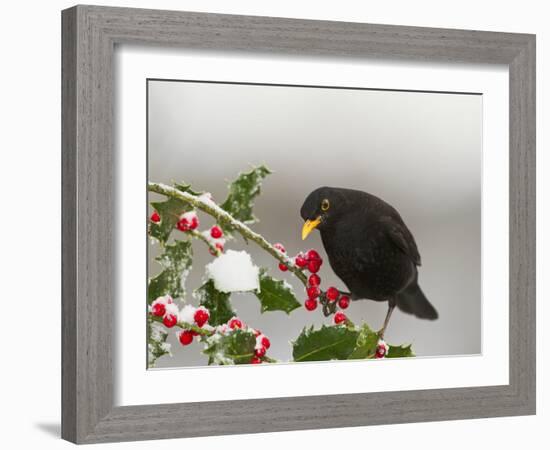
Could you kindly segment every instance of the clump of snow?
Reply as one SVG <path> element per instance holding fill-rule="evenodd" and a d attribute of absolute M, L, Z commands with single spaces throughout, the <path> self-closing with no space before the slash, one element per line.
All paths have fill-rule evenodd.
<path fill-rule="evenodd" d="M 160 348 L 168 354 L 170 355 L 168 356 L 172 356 L 171 353 L 171 344 L 167 342 L 164 342 L 160 344 Z"/>
<path fill-rule="evenodd" d="M 164 295 L 166 296 L 161 296 L 157 298 L 153 301 L 151 306 L 155 305 L 156 304 L 161 304 L 165 305 L 173 303 L 173 301 L 170 295 Z"/>
<path fill-rule="evenodd" d="M 239 251 L 229 250 L 217 258 L 206 266 L 206 276 L 213 280 L 216 289 L 222 292 L 242 292 L 259 290 L 259 268 L 253 264 L 251 257 L 246 251 Z"/>
<path fill-rule="evenodd" d="M 165 316 L 170 315 L 178 316 L 179 312 L 177 305 L 174 303 L 167 303 L 165 306 Z"/>
<path fill-rule="evenodd" d="M 192 324 L 194 323 L 194 317 L 196 310 L 196 308 L 191 305 L 186 305 L 179 311 L 178 320 L 180 322 L 182 322 Z"/>

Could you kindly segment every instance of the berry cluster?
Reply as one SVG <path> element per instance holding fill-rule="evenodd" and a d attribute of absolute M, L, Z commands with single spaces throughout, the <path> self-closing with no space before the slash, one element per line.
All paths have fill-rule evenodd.
<path fill-rule="evenodd" d="M 218 251 L 223 253 L 225 242 L 223 230 L 220 226 L 214 225 L 208 230 L 201 233 L 204 239 L 213 247 L 209 250 L 212 255 L 216 257 L 217 253 L 213 248 L 214 248 Z M 188 232 L 195 231 L 199 227 L 200 223 L 197 213 L 194 211 L 190 211 L 185 213 L 181 214 L 176 224 L 177 229 L 182 232 Z M 161 218 L 157 211 L 154 211 L 150 217 L 150 221 L 157 224 L 161 222 Z"/>
<path fill-rule="evenodd" d="M 162 322 L 167 328 L 171 328 L 179 324 L 184 327 L 190 325 L 202 328 L 207 325 L 210 315 L 208 309 L 202 306 L 196 308 L 190 305 L 186 305 L 180 310 L 169 295 L 165 296 L 159 297 L 150 305 L 150 312 L 152 316 L 162 318 Z M 192 329 L 183 329 L 177 333 L 178 339 L 182 345 L 188 345 L 193 341 L 193 337 L 200 333 Z"/>
<path fill-rule="evenodd" d="M 213 225 L 208 231 L 204 232 L 203 231 L 203 235 L 210 244 L 214 246 L 218 251 L 223 253 L 224 250 L 225 240 L 223 231 L 221 227 L 217 225 Z M 214 256 L 216 256 L 216 252 L 212 249 L 209 249 L 210 253 Z"/>
<path fill-rule="evenodd" d="M 270 339 L 259 330 L 248 327 L 237 317 L 233 317 L 225 324 L 219 325 L 214 331 L 221 334 L 226 334 L 236 329 L 246 330 L 253 333 L 256 338 L 256 342 L 254 350 L 254 355 L 249 362 L 252 364 L 261 364 L 265 359 L 267 351 L 271 345 Z"/>
<path fill-rule="evenodd" d="M 343 295 L 336 287 L 330 287 L 324 292 L 320 289 L 321 279 L 317 273 L 318 273 L 324 261 L 316 250 L 311 249 L 306 252 L 299 252 L 293 259 L 294 264 L 302 270 L 306 270 L 310 272 L 310 276 L 308 278 L 306 290 L 307 298 L 303 306 L 309 311 L 314 311 L 318 306 L 320 301 L 323 304 L 325 316 L 335 312 L 337 306 L 341 309 L 347 309 L 350 303 L 350 299 L 348 295 Z M 346 316 L 341 312 L 335 314 L 334 323 L 339 324 L 347 321 Z M 287 253 L 282 243 L 277 243 L 273 245 L 278 251 L 284 254 Z M 288 268 L 284 263 L 279 263 L 279 269 L 286 272 Z"/>

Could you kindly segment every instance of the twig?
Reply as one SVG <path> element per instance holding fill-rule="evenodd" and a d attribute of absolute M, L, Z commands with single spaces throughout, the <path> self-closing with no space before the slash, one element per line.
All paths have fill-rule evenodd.
<path fill-rule="evenodd" d="M 295 265 L 293 260 L 285 254 L 279 251 L 262 236 L 252 230 L 242 222 L 236 219 L 212 201 L 202 196 L 196 196 L 161 183 L 149 182 L 148 187 L 149 191 L 179 199 L 208 214 L 216 218 L 218 222 L 229 224 L 233 229 L 238 231 L 244 238 L 254 242 L 284 265 L 307 287 L 307 277 L 300 268 Z"/>

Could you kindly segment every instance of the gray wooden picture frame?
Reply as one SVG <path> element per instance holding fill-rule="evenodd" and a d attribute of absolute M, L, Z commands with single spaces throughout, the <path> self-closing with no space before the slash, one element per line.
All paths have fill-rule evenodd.
<path fill-rule="evenodd" d="M 62 328 L 62 438 L 78 443 L 88 443 L 279 431 L 535 414 L 535 39 L 534 35 L 243 16 L 89 6 L 76 6 L 62 12 Z M 113 135 L 113 55 L 116 43 L 148 44 L 166 47 L 246 51 L 361 58 L 386 58 L 508 65 L 509 72 L 510 266 L 509 291 L 509 384 L 497 386 L 247 400 L 114 407 L 112 351 L 115 265 L 113 259 L 114 230 L 111 213 L 114 202 L 113 162 L 115 149 Z"/>

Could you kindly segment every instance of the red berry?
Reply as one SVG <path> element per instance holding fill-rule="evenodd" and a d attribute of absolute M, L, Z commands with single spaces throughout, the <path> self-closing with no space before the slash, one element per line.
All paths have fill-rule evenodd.
<path fill-rule="evenodd" d="M 321 258 L 319 254 L 316 250 L 310 249 L 306 254 L 306 259 L 309 261 L 316 260 L 320 260 Z"/>
<path fill-rule="evenodd" d="M 177 321 L 177 316 L 173 314 L 168 314 L 164 316 L 163 320 L 163 324 L 168 328 L 170 328 L 176 325 Z"/>
<path fill-rule="evenodd" d="M 314 273 L 309 276 L 308 281 L 309 286 L 319 286 L 321 282 L 321 281 L 320 277 L 316 274 Z"/>
<path fill-rule="evenodd" d="M 165 305 L 161 303 L 154 303 L 151 308 L 151 313 L 153 316 L 160 317 L 164 316 L 164 315 L 166 311 Z"/>
<path fill-rule="evenodd" d="M 306 291 L 309 299 L 314 299 L 318 298 L 320 294 L 320 290 L 319 287 L 315 286 L 309 286 Z"/>
<path fill-rule="evenodd" d="M 215 244 L 215 248 L 220 251 L 219 252 L 223 253 L 224 249 L 224 245 L 222 243 L 218 242 L 216 243 Z M 209 251 L 213 256 L 217 256 L 217 254 L 213 249 L 209 249 Z"/>
<path fill-rule="evenodd" d="M 217 239 L 221 238 L 223 236 L 223 232 L 221 228 L 219 226 L 215 225 L 210 230 L 210 234 L 212 238 Z"/>
<path fill-rule="evenodd" d="M 190 344 L 193 340 L 193 332 L 189 330 L 184 330 L 179 333 L 179 340 L 181 344 L 185 346 Z"/>
<path fill-rule="evenodd" d="M 160 215 L 159 215 L 157 211 L 154 211 L 151 216 L 150 218 L 151 222 L 158 223 L 161 221 Z"/>
<path fill-rule="evenodd" d="M 263 336 L 261 340 L 261 345 L 265 347 L 267 349 L 269 349 L 271 344 L 269 338 L 265 336 Z"/>
<path fill-rule="evenodd" d="M 264 347 L 263 346 L 255 349 L 255 353 L 256 357 L 261 358 L 265 356 L 266 352 L 266 347 Z"/>
<path fill-rule="evenodd" d="M 278 266 L 281 271 L 285 272 L 289 269 L 288 268 L 285 264 L 281 263 L 280 262 Z"/>
<path fill-rule="evenodd" d="M 316 273 L 320 270 L 321 264 L 320 260 L 309 260 L 308 263 L 308 267 L 307 265 L 308 270 L 312 273 Z"/>
<path fill-rule="evenodd" d="M 238 328 L 241 329 L 243 328 L 243 325 L 240 319 L 236 318 L 232 318 L 229 322 L 228 324 L 229 328 L 234 329 Z"/>
<path fill-rule="evenodd" d="M 309 311 L 312 311 L 316 309 L 318 305 L 318 304 L 317 300 L 313 299 L 307 299 L 304 304 L 305 308 Z"/>
<path fill-rule="evenodd" d="M 334 287 L 329 287 L 326 292 L 326 295 L 329 301 L 333 301 L 337 300 L 340 294 L 338 290 Z"/>
<path fill-rule="evenodd" d="M 286 250 L 282 243 L 275 243 L 273 247 L 280 251 L 280 252 L 285 253 L 286 253 Z"/>
<path fill-rule="evenodd" d="M 257 358 L 256 356 L 252 358 L 250 362 L 252 364 L 261 364 L 262 362 L 262 361 L 258 356 Z"/>
<path fill-rule="evenodd" d="M 191 230 L 195 230 L 199 225 L 199 221 L 197 216 L 196 215 L 192 217 L 190 225 Z"/>
<path fill-rule="evenodd" d="M 209 319 L 209 313 L 206 309 L 202 308 L 198 308 L 200 309 L 197 309 L 194 315 L 194 320 L 198 327 L 202 327 L 205 323 L 207 323 Z"/>
<path fill-rule="evenodd" d="M 383 345 L 378 345 L 376 350 L 375 357 L 376 359 L 384 358 L 386 354 L 386 347 Z"/>
<path fill-rule="evenodd" d="M 335 324 L 339 324 L 348 320 L 345 314 L 341 312 L 337 312 L 334 316 L 334 320 L 333 318 Z"/>
<path fill-rule="evenodd" d="M 294 262 L 298 267 L 302 268 L 306 266 L 307 266 L 308 262 L 306 258 L 301 254 L 298 254 L 295 258 Z"/>
<path fill-rule="evenodd" d="M 347 296 L 341 296 L 338 302 L 338 304 L 341 309 L 347 309 L 350 303 L 350 298 Z"/>
<path fill-rule="evenodd" d="M 178 230 L 183 231 L 181 232 L 186 232 L 190 230 L 190 225 L 187 219 L 182 217 L 182 218 L 179 219 L 176 226 Z"/>
<path fill-rule="evenodd" d="M 254 332 L 255 337 L 257 337 L 262 334 L 260 330 L 255 329 Z"/>

